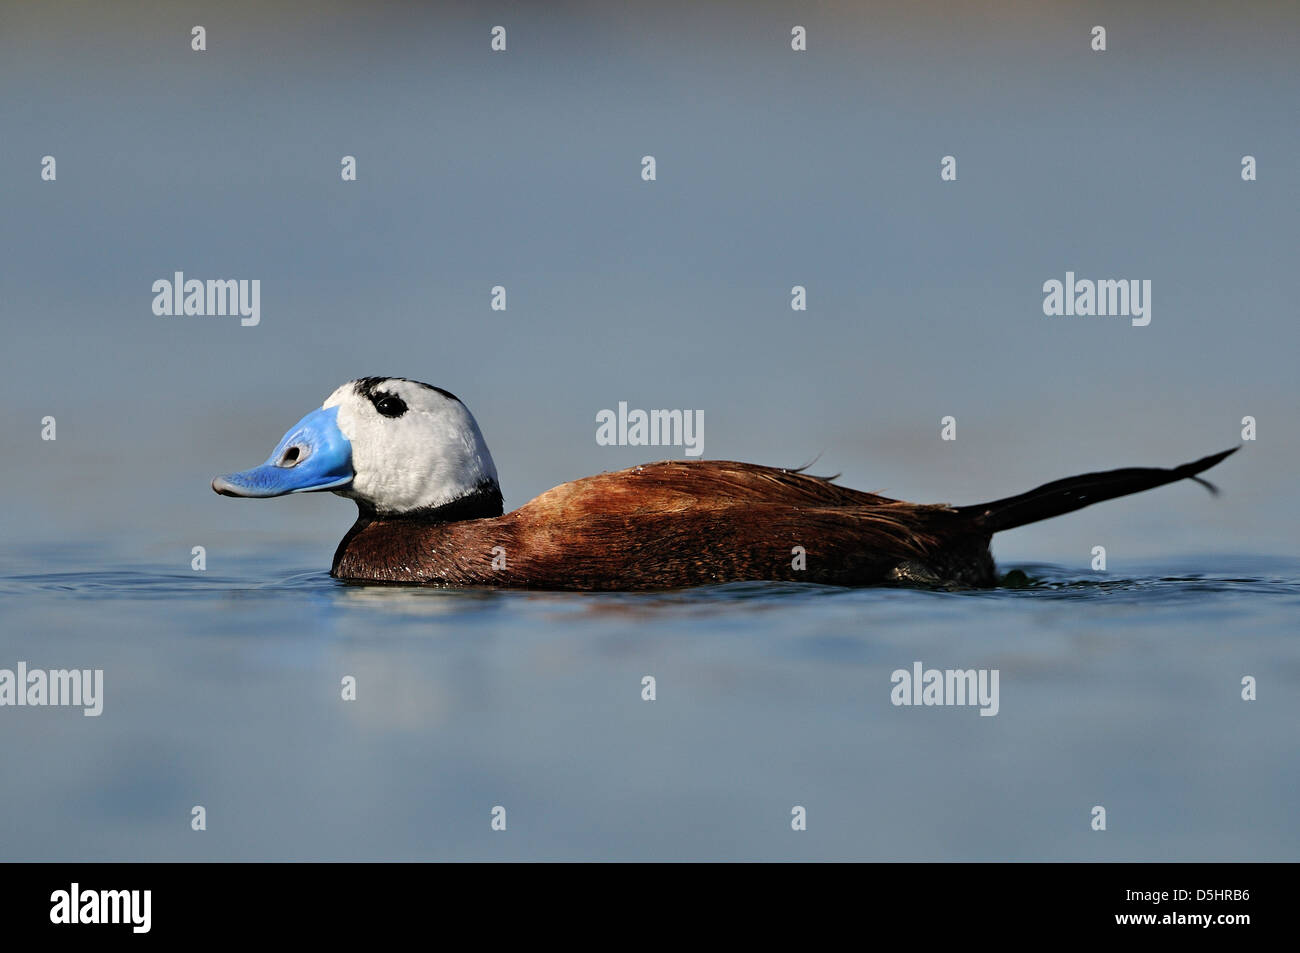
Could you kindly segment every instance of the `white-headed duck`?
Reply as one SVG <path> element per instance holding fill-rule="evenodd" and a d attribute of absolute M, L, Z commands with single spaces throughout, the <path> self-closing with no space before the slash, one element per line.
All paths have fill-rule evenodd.
<path fill-rule="evenodd" d="M 494 463 L 473 415 L 457 397 L 439 388 L 402 378 L 367 377 L 344 384 L 286 434 L 263 466 L 212 480 L 215 492 L 235 497 L 268 497 L 327 490 L 356 501 L 360 516 L 334 553 L 332 577 L 373 582 L 583 590 L 638 590 L 676 588 L 750 580 L 785 580 L 849 586 L 884 584 L 991 586 L 998 580 L 989 547 L 992 534 L 1179 480 L 1194 478 L 1222 460 L 1237 447 L 1172 469 L 1128 468 L 1066 478 L 996 502 L 967 506 L 910 503 L 855 490 L 794 470 L 714 460 L 665 461 L 592 476 L 557 486 L 506 515 Z"/>

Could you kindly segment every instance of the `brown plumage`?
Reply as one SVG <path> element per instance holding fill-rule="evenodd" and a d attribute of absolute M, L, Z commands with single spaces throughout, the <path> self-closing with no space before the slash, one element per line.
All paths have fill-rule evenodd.
<path fill-rule="evenodd" d="M 331 572 L 336 577 L 377 582 L 586 590 L 640 590 L 686 587 L 747 580 L 786 580 L 851 586 L 890 584 L 992 586 L 997 578 L 989 547 L 991 533 L 1200 473 L 1232 450 L 1174 469 L 1135 468 L 1073 477 L 995 503 L 969 507 L 913 504 L 855 490 L 800 472 L 726 461 L 667 461 L 589 477 L 556 487 L 507 515 L 443 523 L 362 517 L 339 546 Z M 798 568 L 797 546 L 805 552 L 803 568 Z"/>
<path fill-rule="evenodd" d="M 933 558 L 958 519 L 952 507 L 911 504 L 844 487 L 799 472 L 724 461 L 667 461 L 589 477 L 553 488 L 512 513 L 498 517 L 429 524 L 402 520 L 361 520 L 339 548 L 331 574 L 348 579 L 554 589 L 619 590 L 676 588 L 744 580 L 786 580 L 852 585 L 886 582 L 900 562 Z M 806 569 L 795 569 L 795 546 L 806 551 Z M 983 574 L 971 584 L 992 583 Z"/>

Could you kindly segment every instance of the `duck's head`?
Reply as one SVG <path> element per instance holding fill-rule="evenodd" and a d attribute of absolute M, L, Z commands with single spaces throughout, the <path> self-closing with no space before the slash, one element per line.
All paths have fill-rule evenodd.
<path fill-rule="evenodd" d="M 286 433 L 265 463 L 252 469 L 215 478 L 211 485 L 218 494 L 258 498 L 327 490 L 356 500 L 363 513 L 383 518 L 435 515 L 455 510 L 457 519 L 501 514 L 501 496 L 495 466 L 474 417 L 460 400 L 442 389 L 407 379 L 370 377 L 352 381 L 335 390 L 319 409 L 312 411 Z"/>

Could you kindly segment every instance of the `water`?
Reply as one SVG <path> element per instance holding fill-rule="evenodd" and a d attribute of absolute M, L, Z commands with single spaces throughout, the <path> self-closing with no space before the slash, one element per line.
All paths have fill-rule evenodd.
<path fill-rule="evenodd" d="M 191 51 L 188 22 L 160 4 L 0 4 L 0 488 L 0 666 L 103 668 L 105 711 L 0 708 L 0 859 L 510 858 L 1297 859 L 1296 767 L 1300 429 L 1294 371 L 1300 340 L 1293 285 L 1300 144 L 1297 4 L 1088 6 L 996 3 L 497 5 L 490 21 L 470 5 L 226 3 L 203 7 L 209 50 Z M 1096 469 L 1174 465 L 1246 442 L 1209 476 L 1224 493 L 1174 485 L 999 535 L 996 554 L 1033 583 L 988 593 L 745 586 L 640 596 L 446 592 L 340 585 L 322 572 L 356 510 L 325 495 L 250 504 L 213 495 L 211 478 L 262 462 L 286 430 L 347 379 L 404 375 L 456 392 L 479 419 L 511 510 L 561 482 L 682 452 L 595 442 L 596 414 L 619 405 L 703 411 L 706 457 L 843 474 L 841 484 L 920 502 L 980 503 Z M 1152 323 L 1043 315 L 1043 285 L 1067 271 L 1153 281 Z M 889 675 L 913 664 L 1000 670 L 1000 712 L 892 706 Z M 260 322 L 153 314 L 153 283 L 175 274 L 261 281 Z M 489 52 L 490 24 L 509 25 L 510 52 Z M 795 7 L 811 48 L 788 48 Z M 1110 50 L 1089 50 L 1089 26 L 1109 28 Z M 1110 574 L 1086 570 L 1094 546 L 1107 548 Z M 193 546 L 207 547 L 207 572 L 189 571 Z M 1105 833 L 1088 829 L 1094 804 L 1108 809 Z M 1240 179 L 1243 155 L 1258 157 L 1258 181 Z M 1244 675 L 1258 678 L 1258 701 L 1240 700 Z M 498 283 L 510 291 L 507 312 L 489 308 Z M 341 180 L 342 156 L 357 157 L 358 180 Z M 793 286 L 807 287 L 807 312 L 791 311 Z M 807 808 L 808 830 L 789 829 L 794 805 Z M 489 829 L 494 805 L 507 808 L 507 831 Z M 939 439 L 947 415 L 959 419 L 958 441 Z M 645 154 L 657 156 L 657 181 L 640 179 Z M 207 831 L 190 830 L 193 806 L 207 808 Z M 357 701 L 339 698 L 344 676 L 357 677 Z M 57 157 L 57 180 L 40 178 L 43 156 Z M 657 700 L 640 700 L 644 675 L 656 677 Z M 950 153 L 960 178 L 938 177 Z"/>
<path fill-rule="evenodd" d="M 1022 587 L 985 591 L 849 590 L 811 585 L 740 584 L 658 594 L 566 594 L 356 586 L 329 579 L 316 552 L 290 546 L 248 549 L 227 574 L 140 565 L 68 546 L 47 546 L 0 562 L 0 610 L 8 637 L 2 666 L 104 668 L 104 710 L 97 719 L 73 709 L 11 708 L 1 710 L 0 857 L 24 860 L 589 859 L 1294 860 L 1300 857 L 1295 741 L 1300 705 L 1300 559 L 1216 556 L 1165 562 L 1119 578 L 1036 563 L 1001 567 L 1026 574 Z M 890 674 L 917 661 L 928 667 L 999 669 L 999 714 L 982 718 L 974 708 L 892 706 Z M 1258 678 L 1258 701 L 1241 700 L 1242 676 Z M 1107 831 L 1089 830 L 1093 805 L 1107 808 Z M 206 808 L 207 831 L 190 830 L 192 806 Z M 356 676 L 357 701 L 341 700 L 341 679 Z M 807 809 L 807 831 L 791 831 L 793 806 Z M 506 807 L 507 831 L 490 830 L 493 807 Z M 656 678 L 656 700 L 641 699 L 644 675 Z"/>

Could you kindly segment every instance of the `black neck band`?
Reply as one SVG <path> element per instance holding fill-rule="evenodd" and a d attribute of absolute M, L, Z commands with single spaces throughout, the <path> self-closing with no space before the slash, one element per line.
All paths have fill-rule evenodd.
<path fill-rule="evenodd" d="M 504 511 L 502 494 L 496 481 L 484 481 L 468 494 L 438 506 L 426 507 L 398 514 L 379 515 L 370 507 L 357 501 L 361 517 L 366 520 L 405 521 L 438 524 L 501 516 Z"/>

